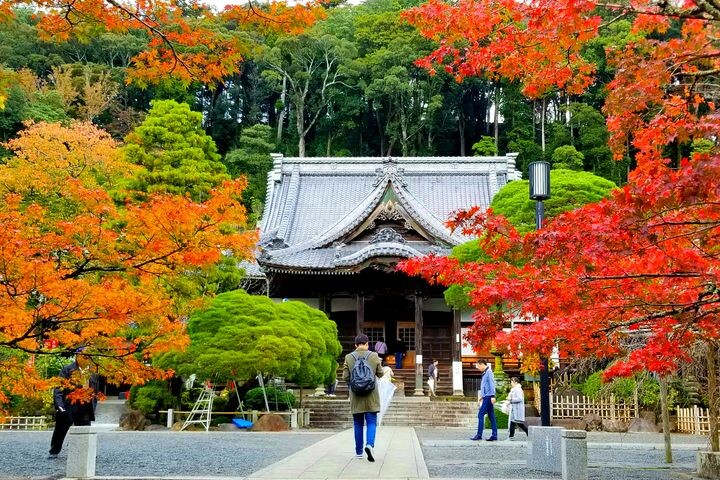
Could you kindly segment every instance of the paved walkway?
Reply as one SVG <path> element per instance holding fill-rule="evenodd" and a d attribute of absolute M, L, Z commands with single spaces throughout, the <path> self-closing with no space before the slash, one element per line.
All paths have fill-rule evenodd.
<path fill-rule="evenodd" d="M 414 428 L 409 427 L 379 426 L 374 451 L 375 462 L 370 462 L 365 458 L 355 458 L 354 439 L 353 429 L 349 429 L 319 442 L 251 475 L 249 479 L 357 479 L 361 478 L 382 479 L 417 479 L 430 478 Z"/>

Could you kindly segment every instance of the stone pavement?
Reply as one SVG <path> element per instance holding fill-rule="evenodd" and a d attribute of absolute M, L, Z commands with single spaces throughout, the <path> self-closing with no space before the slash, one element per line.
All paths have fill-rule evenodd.
<path fill-rule="evenodd" d="M 374 450 L 375 462 L 370 462 L 365 458 L 355 458 L 354 438 L 353 429 L 349 429 L 317 443 L 283 460 L 250 475 L 250 479 L 416 479 L 430 478 L 425 464 L 419 442 L 414 429 L 410 427 L 380 426 L 377 431 L 376 444 Z"/>
<path fill-rule="evenodd" d="M 376 463 L 354 457 L 353 429 L 339 431 L 304 431 L 265 433 L 242 432 L 130 432 L 101 430 L 98 434 L 98 467 L 95 479 L 121 480 L 138 479 L 246 480 L 277 479 L 352 479 L 356 478 L 399 479 L 529 479 L 559 480 L 559 475 L 528 471 L 526 464 L 527 441 L 473 442 L 467 439 L 471 432 L 460 428 L 416 428 L 397 426 L 380 426 L 378 430 L 375 451 Z M 662 434 L 615 434 L 590 432 L 588 436 L 590 480 L 667 480 L 690 474 L 694 470 L 695 452 L 707 448 L 707 438 L 673 434 L 674 465 L 663 464 Z M 0 435 L 0 479 L 56 480 L 64 476 L 67 453 L 65 448 L 59 459 L 52 461 L 46 459 L 50 432 L 2 431 Z M 506 431 L 501 431 L 501 439 L 506 437 Z"/>

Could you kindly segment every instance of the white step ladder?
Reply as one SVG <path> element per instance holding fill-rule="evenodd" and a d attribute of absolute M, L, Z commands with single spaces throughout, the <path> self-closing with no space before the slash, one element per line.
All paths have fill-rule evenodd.
<path fill-rule="evenodd" d="M 211 421 L 212 405 L 215 394 L 214 390 L 210 384 L 206 384 L 196 402 L 190 414 L 184 423 L 180 430 L 180 432 L 192 424 L 202 424 L 207 432 L 209 429 Z"/>

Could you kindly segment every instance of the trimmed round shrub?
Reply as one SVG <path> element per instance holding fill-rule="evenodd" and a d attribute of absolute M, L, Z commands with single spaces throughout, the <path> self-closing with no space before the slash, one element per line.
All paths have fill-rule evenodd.
<path fill-rule="evenodd" d="M 265 391 L 267 396 L 268 404 L 271 410 L 284 411 L 294 407 L 296 404 L 296 399 L 293 393 L 285 391 L 281 391 L 274 387 L 265 387 Z M 249 390 L 244 397 L 244 410 L 265 410 L 265 402 L 262 388 L 257 388 Z"/>

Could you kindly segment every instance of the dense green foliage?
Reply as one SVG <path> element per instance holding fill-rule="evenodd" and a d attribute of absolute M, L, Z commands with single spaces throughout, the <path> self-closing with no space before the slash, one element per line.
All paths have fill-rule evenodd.
<path fill-rule="evenodd" d="M 472 145 L 472 149 L 474 154 L 478 156 L 492 156 L 497 155 L 497 149 L 493 138 L 488 136 L 483 136 L 479 141 Z"/>
<path fill-rule="evenodd" d="M 189 318 L 188 327 L 191 343 L 185 352 L 168 353 L 158 361 L 164 366 L 171 367 L 184 376 L 196 373 L 199 378 L 213 379 L 217 382 L 232 380 L 243 382 L 260 374 L 284 377 L 290 381 L 304 385 L 315 385 L 328 382 L 334 376 L 341 347 L 337 339 L 337 325 L 323 313 L 300 302 L 275 303 L 268 298 L 261 296 L 252 296 L 241 290 L 222 293 L 214 298 L 207 307 L 196 312 Z"/>
<path fill-rule="evenodd" d="M 270 410 L 277 411 L 284 411 L 294 407 L 297 403 L 295 396 L 292 392 L 286 391 L 282 391 L 275 387 L 271 386 L 266 386 L 265 392 Z M 255 388 L 248 391 L 244 397 L 243 404 L 245 410 L 265 410 L 266 406 L 262 388 Z"/>
<path fill-rule="evenodd" d="M 173 408 L 176 402 L 174 398 L 170 393 L 166 382 L 157 380 L 140 386 L 133 386 L 130 391 L 130 406 L 140 411 L 145 415 L 155 414 L 159 411 L 164 409 Z"/>
<path fill-rule="evenodd" d="M 555 169 L 563 169 L 577 171 L 582 171 L 583 167 L 584 155 L 573 146 L 569 145 L 565 145 L 556 148 L 553 153 L 551 160 L 552 164 Z"/>
<path fill-rule="evenodd" d="M 181 194 L 189 193 L 194 200 L 202 200 L 207 198 L 209 190 L 229 178 L 211 137 L 206 134 L 202 127 L 202 113 L 191 111 L 189 105 L 178 103 L 172 100 L 152 101 L 152 108 L 142 124 L 126 137 L 125 155 L 128 160 L 145 168 L 138 175 L 131 188 L 147 193 L 162 192 Z"/>
<path fill-rule="evenodd" d="M 552 169 L 551 174 L 551 198 L 545 201 L 545 215 L 548 220 L 562 213 L 605 198 L 616 186 L 612 182 L 588 172 L 559 169 Z M 535 229 L 535 201 L 529 199 L 529 182 L 525 180 L 509 182 L 494 196 L 491 206 L 495 212 L 504 216 L 523 234 Z M 473 261 L 481 261 L 486 257 L 479 247 L 477 240 L 472 240 L 453 248 L 451 255 L 462 263 Z M 469 307 L 469 286 L 456 284 L 447 288 L 444 293 L 445 300 L 451 307 L 463 310 Z M 565 150 L 572 158 L 577 152 L 572 146 Z"/>
<path fill-rule="evenodd" d="M 545 201 L 545 217 L 548 221 L 560 214 L 586 204 L 596 202 L 606 197 L 616 186 L 613 182 L 588 172 L 559 169 L 553 169 L 550 174 L 551 198 Z M 527 232 L 535 229 L 535 202 L 529 198 L 529 182 L 524 180 L 507 183 L 493 198 L 491 206 L 495 212 L 504 216 L 521 232 Z"/>
<path fill-rule="evenodd" d="M 244 175 L 248 177 L 249 185 L 243 193 L 243 201 L 247 209 L 257 219 L 261 214 L 267 188 L 267 174 L 272 167 L 272 160 L 269 154 L 276 151 L 275 146 L 272 142 L 272 130 L 268 125 L 256 124 L 243 130 L 238 143 L 238 147 L 228 152 L 225 157 L 224 162 L 232 176 Z"/>
<path fill-rule="evenodd" d="M 88 34 L 84 42 L 47 43 L 39 40 L 33 11 L 20 11 L 16 20 L 1 25 L 0 86 L 7 85 L 5 107 L 0 113 L 0 140 L 11 139 L 27 120 L 63 121 L 74 118 L 89 119 L 126 143 L 127 157 L 146 168 L 132 185 L 140 194 L 155 191 L 183 192 L 200 199 L 227 175 L 246 175 L 250 183 L 243 200 L 254 221 L 262 211 L 270 151 L 311 156 L 464 155 L 489 155 L 519 152 L 517 167 L 525 176 L 528 162 L 543 159 L 551 162 L 557 149 L 573 147 L 582 157 L 582 168 L 619 184 L 625 183 L 631 160 L 612 161 L 607 144 L 608 135 L 601 110 L 604 99 L 603 83 L 608 78 L 604 47 L 622 46 L 636 39 L 627 22 L 611 23 L 583 54 L 599 65 L 599 81 L 587 94 L 570 100 L 559 94 L 541 102 L 524 99 L 517 84 L 474 77 L 458 83 L 441 69 L 433 76 L 413 63 L 435 47 L 400 17 L 403 11 L 420 3 L 414 0 L 369 0 L 362 4 L 329 9 L 328 18 L 298 36 L 254 33 L 257 47 L 247 52 L 241 70 L 216 86 L 184 83 L 171 78 L 141 88 L 126 81 L 130 59 L 142 49 L 144 35 L 137 32 Z M 217 155 L 224 155 L 225 172 Z M 564 166 L 575 169 L 580 166 L 575 162 Z"/>

